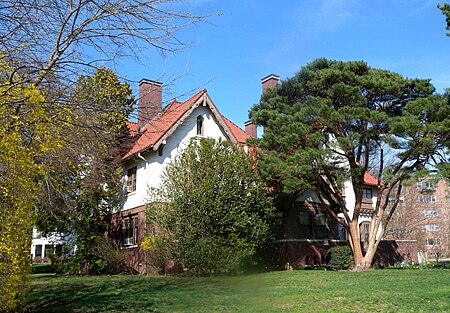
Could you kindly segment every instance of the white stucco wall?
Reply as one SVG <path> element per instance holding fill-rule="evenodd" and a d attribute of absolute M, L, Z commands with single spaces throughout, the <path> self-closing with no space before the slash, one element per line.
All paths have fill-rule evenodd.
<path fill-rule="evenodd" d="M 347 211 L 348 209 L 348 215 L 352 218 L 356 201 L 355 195 L 353 189 L 353 185 L 351 181 L 348 181 L 344 183 L 344 191 L 346 203 Z M 368 186 L 364 188 L 371 188 L 372 190 L 372 207 L 374 210 L 377 202 L 378 190 L 374 187 Z M 360 214 L 358 222 L 359 225 L 364 222 L 369 222 L 371 221 L 371 217 L 367 214 Z M 338 215 L 343 218 L 344 217 L 342 213 Z M 379 237 L 380 231 L 379 229 L 378 232 L 377 237 Z"/>
<path fill-rule="evenodd" d="M 346 205 L 346 207 L 348 211 L 349 216 L 352 217 L 353 215 L 356 199 L 353 189 L 353 185 L 351 181 L 346 181 L 344 184 L 344 190 Z M 371 188 L 372 190 L 372 206 L 374 209 L 377 201 L 377 199 L 378 194 L 377 189 L 370 186 L 364 187 L 366 188 Z M 360 223 L 365 221 L 369 221 L 372 220 L 368 217 L 362 216 L 360 216 Z"/>
<path fill-rule="evenodd" d="M 136 182 L 136 191 L 129 193 L 125 196 L 123 205 L 121 210 L 129 210 L 144 205 L 148 202 L 148 191 L 150 187 L 157 187 L 161 181 L 160 177 L 168 163 L 186 147 L 190 139 L 197 136 L 197 118 L 200 114 L 203 118 L 203 137 L 218 139 L 228 139 L 225 133 L 218 123 L 208 107 L 199 107 L 193 110 L 191 115 L 182 122 L 175 131 L 166 141 L 163 151 L 163 155 L 159 156 L 157 151 L 151 151 L 141 155 L 146 160 L 136 157 L 126 163 L 124 171 L 124 182 L 126 182 L 126 174 L 128 169 L 137 165 Z"/>

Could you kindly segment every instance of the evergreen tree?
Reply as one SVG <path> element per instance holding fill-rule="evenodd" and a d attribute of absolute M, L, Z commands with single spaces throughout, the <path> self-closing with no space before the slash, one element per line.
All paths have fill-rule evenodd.
<path fill-rule="evenodd" d="M 438 167 L 446 163 L 450 107 L 442 96 L 433 94 L 434 89 L 429 80 L 408 79 L 390 71 L 371 68 L 364 62 L 343 62 L 324 59 L 317 59 L 304 67 L 293 77 L 284 81 L 278 86 L 265 92 L 260 102 L 251 109 L 250 116 L 256 123 L 265 126 L 265 133 L 259 144 L 261 148 L 260 167 L 269 184 L 278 192 L 278 198 L 288 208 L 297 196 L 307 189 L 315 192 L 325 211 L 345 228 L 349 236 L 349 243 L 352 248 L 356 269 L 365 269 L 369 267 L 388 223 L 397 205 L 402 182 L 411 177 L 425 174 L 425 170 Z M 358 226 L 362 203 L 364 176 L 368 170 L 378 178 L 378 200 L 372 214 L 369 242 L 365 254 L 362 249 Z M 348 213 L 343 192 L 344 182 L 351 182 L 356 201 L 352 215 Z M 388 207 L 386 202 L 392 197 L 396 198 L 395 204 Z"/>
<path fill-rule="evenodd" d="M 450 5 L 447 3 L 443 3 L 443 5 L 442 6 L 439 2 L 437 5 L 437 6 L 442 12 L 446 17 L 446 29 L 449 30 L 450 30 Z M 447 33 L 447 36 L 450 36 L 450 33 Z"/>

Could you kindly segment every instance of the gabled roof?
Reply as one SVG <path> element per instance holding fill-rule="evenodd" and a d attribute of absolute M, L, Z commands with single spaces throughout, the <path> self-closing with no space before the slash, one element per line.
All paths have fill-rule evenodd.
<path fill-rule="evenodd" d="M 250 136 L 237 126 L 222 115 L 219 112 L 209 96 L 206 90 L 202 90 L 185 102 L 179 102 L 174 100 L 168 105 L 151 121 L 141 130 L 141 135 L 132 145 L 130 149 L 122 159 L 130 158 L 138 153 L 151 149 L 156 150 L 177 128 L 192 112 L 196 108 L 203 105 L 209 107 L 212 113 L 232 142 L 237 143 L 244 143 Z M 137 123 L 129 122 L 130 134 L 137 134 Z"/>

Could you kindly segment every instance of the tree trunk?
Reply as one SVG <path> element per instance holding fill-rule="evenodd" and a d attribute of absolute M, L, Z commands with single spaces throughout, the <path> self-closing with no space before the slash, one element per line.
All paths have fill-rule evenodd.
<path fill-rule="evenodd" d="M 359 232 L 358 221 L 351 221 L 349 224 L 349 238 L 348 240 L 353 253 L 355 268 L 358 268 L 365 264 L 362 249 L 361 242 L 359 236 Z"/>
<path fill-rule="evenodd" d="M 366 251 L 366 252 L 363 256 L 362 249 L 362 242 L 361 242 L 358 237 L 357 244 L 358 248 L 359 246 L 359 251 L 361 251 L 361 257 L 357 258 L 356 258 L 354 254 L 354 260 L 355 266 L 352 270 L 356 272 L 363 271 L 370 269 L 378 246 L 376 243 L 376 240 L 369 240 L 368 245 Z"/>
<path fill-rule="evenodd" d="M 376 240 L 369 240 L 366 253 L 363 253 L 362 241 L 360 239 L 358 221 L 351 221 L 349 224 L 349 237 L 348 241 L 353 253 L 354 262 L 355 266 L 354 265 L 353 271 L 357 272 L 366 270 L 370 269 L 377 247 Z"/>

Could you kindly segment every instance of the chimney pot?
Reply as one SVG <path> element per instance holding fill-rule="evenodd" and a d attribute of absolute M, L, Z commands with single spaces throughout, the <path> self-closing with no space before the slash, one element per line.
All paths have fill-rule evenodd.
<path fill-rule="evenodd" d="M 143 79 L 138 83 L 139 87 L 138 116 L 138 125 L 140 130 L 148 123 L 161 111 L 162 107 L 162 89 L 163 83 L 156 81 L 147 79 Z"/>

